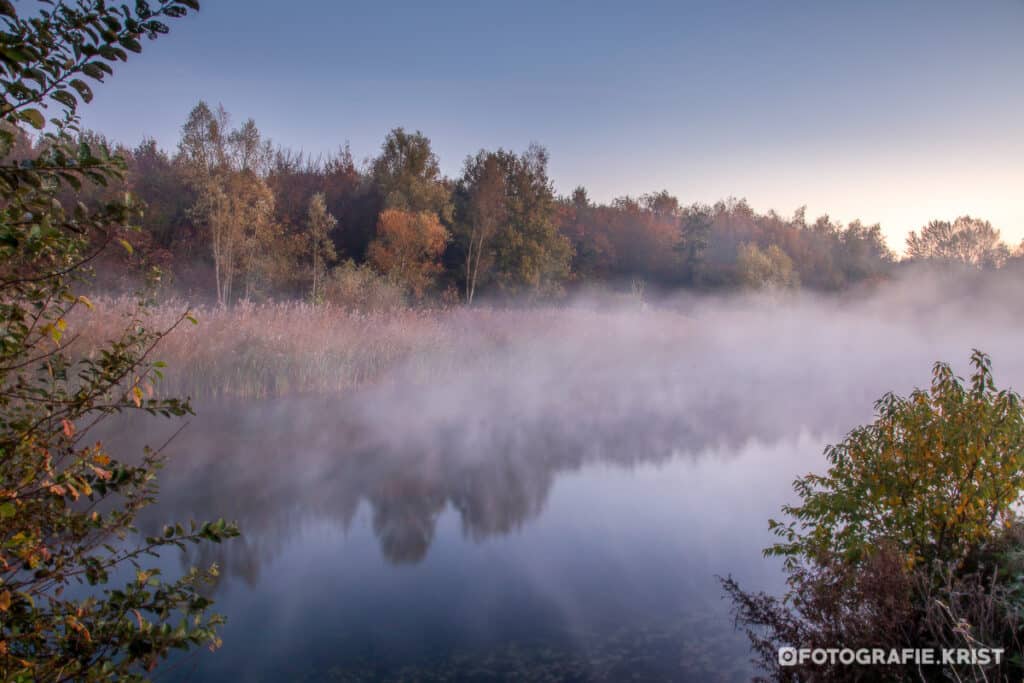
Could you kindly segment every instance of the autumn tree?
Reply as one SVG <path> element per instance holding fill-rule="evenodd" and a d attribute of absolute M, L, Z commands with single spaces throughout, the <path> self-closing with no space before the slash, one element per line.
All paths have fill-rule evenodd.
<path fill-rule="evenodd" d="M 231 216 L 224 231 L 230 236 L 236 236 L 240 244 L 240 256 L 239 265 L 244 284 L 243 299 L 250 300 L 257 294 L 266 294 L 275 282 L 274 273 L 279 266 L 294 268 L 294 263 L 279 264 L 275 248 L 281 237 L 281 226 L 274 219 L 274 197 L 264 180 L 249 171 L 240 171 L 228 177 L 227 186 Z"/>
<path fill-rule="evenodd" d="M 264 178 L 257 172 L 267 167 L 269 151 L 253 121 L 249 120 L 238 130 L 228 132 L 229 116 L 220 106 L 215 113 L 202 101 L 192 111 L 183 127 L 178 156 L 179 163 L 185 168 L 190 185 L 198 195 L 190 216 L 206 229 L 213 261 L 217 300 L 219 305 L 228 305 L 234 301 L 236 274 L 243 280 L 243 298 L 250 298 L 271 279 L 268 275 L 276 268 L 274 245 L 281 235 L 280 225 L 275 221 L 274 197 Z"/>
<path fill-rule="evenodd" d="M 466 159 L 462 176 L 458 182 L 456 193 L 459 219 L 456 223 L 456 238 L 464 254 L 465 302 L 472 304 L 481 275 L 486 276 L 494 261 L 492 250 L 494 240 L 499 231 L 504 228 L 508 216 L 506 193 L 506 173 L 502 166 L 499 155 L 481 150 L 477 155 Z"/>
<path fill-rule="evenodd" d="M 230 132 L 227 139 L 227 146 L 231 159 L 231 166 L 240 171 L 249 171 L 262 177 L 268 172 L 273 156 L 272 141 L 263 138 L 253 119 L 249 118 L 237 129 Z"/>
<path fill-rule="evenodd" d="M 377 228 L 377 236 L 370 246 L 368 252 L 369 261 L 380 271 L 412 292 L 416 297 L 422 297 L 442 268 L 438 261 L 448 240 L 448 233 L 442 225 L 435 214 L 425 211 L 415 213 L 396 209 L 387 209 L 381 213 Z"/>
<path fill-rule="evenodd" d="M 559 232 L 568 240 L 572 253 L 571 268 L 575 281 L 583 283 L 606 280 L 612 271 L 616 260 L 615 250 L 607 231 L 597 218 L 603 211 L 605 207 L 596 206 L 590 199 L 586 189 L 581 186 L 575 188 L 571 196 L 559 201 L 556 216 Z"/>
<path fill-rule="evenodd" d="M 380 155 L 373 161 L 371 173 L 373 182 L 383 197 L 385 208 L 405 211 L 410 213 L 431 212 L 447 222 L 451 216 L 450 190 L 443 181 L 438 160 L 431 147 L 430 140 L 420 132 L 408 133 L 402 128 L 397 128 L 389 132 L 382 146 Z"/>
<path fill-rule="evenodd" d="M 641 197 L 641 203 L 646 210 L 661 218 L 672 219 L 676 219 L 681 215 L 682 211 L 678 198 L 664 190 L 646 194 Z"/>
<path fill-rule="evenodd" d="M 308 249 L 311 261 L 311 280 L 310 299 L 314 302 L 322 301 L 324 284 L 328 268 L 338 257 L 330 234 L 337 224 L 337 220 L 328 213 L 324 193 L 317 193 L 310 200 L 307 217 L 307 239 Z"/>
<path fill-rule="evenodd" d="M 178 149 L 177 160 L 186 171 L 192 181 L 197 182 L 228 165 L 229 116 L 221 105 L 214 111 L 205 101 L 200 101 L 190 112 L 182 129 Z"/>
<path fill-rule="evenodd" d="M 770 288 L 787 289 L 799 287 L 799 277 L 794 271 L 792 262 L 788 255 L 777 246 L 773 244 L 765 250 L 761 250 L 754 244 L 745 243 L 740 245 L 737 256 L 737 268 L 741 283 L 750 288 L 757 289 Z"/>
<path fill-rule="evenodd" d="M 568 277 L 571 258 L 571 248 L 554 223 L 554 196 L 547 170 L 548 152 L 542 147 L 533 144 L 523 153 L 505 155 L 508 199 L 508 229 L 500 233 L 496 254 L 499 287 L 509 293 L 527 293 L 531 295 L 553 294 L 561 291 L 561 283 Z"/>
<path fill-rule="evenodd" d="M 616 199 L 606 211 L 598 212 L 598 218 L 606 224 L 605 228 L 616 255 L 616 261 L 612 270 L 617 279 L 628 281 L 660 280 L 667 283 L 678 270 L 678 256 L 675 251 L 679 233 L 678 201 L 666 192 L 643 195 L 640 199 L 627 196 Z"/>
<path fill-rule="evenodd" d="M 278 226 L 274 220 L 274 199 L 265 182 L 250 171 L 238 171 L 212 175 L 200 186 L 199 197 L 193 209 L 193 215 L 207 226 L 215 272 L 217 300 L 220 305 L 230 304 L 234 299 L 236 275 L 243 280 L 243 298 L 250 298 L 261 282 L 270 266 L 269 260 L 273 255 L 268 249 L 278 235 Z"/>
<path fill-rule="evenodd" d="M 278 221 L 293 233 L 304 233 L 307 225 L 309 204 L 315 194 L 320 193 L 324 195 L 326 209 L 345 229 L 334 233 L 331 238 L 337 249 L 350 257 L 361 261 L 365 259 L 367 249 L 374 236 L 379 213 L 382 209 L 381 198 L 371 179 L 364 174 L 355 162 L 347 145 L 324 157 L 314 157 L 284 149 L 276 150 L 266 179 L 274 194 Z M 308 292 L 309 285 L 304 271 L 297 291 Z"/>
<path fill-rule="evenodd" d="M 702 277 L 704 254 L 708 247 L 713 224 L 711 207 L 695 204 L 684 209 L 681 213 L 679 225 L 679 237 L 674 249 L 680 254 L 684 282 L 692 286 L 700 285 Z"/>
<path fill-rule="evenodd" d="M 840 232 L 834 260 L 836 267 L 843 275 L 843 285 L 864 281 L 876 280 L 885 276 L 893 263 L 895 258 L 885 241 L 880 224 L 864 225 L 858 219 L 847 225 L 846 229 Z"/>
<path fill-rule="evenodd" d="M 176 165 L 168 154 L 158 147 L 154 139 L 146 138 L 127 155 L 127 171 L 128 189 L 147 205 L 143 227 L 160 247 L 167 249 L 188 245 L 193 237 L 188 230 L 187 210 L 196 199 L 188 187 L 180 166 Z"/>
<path fill-rule="evenodd" d="M 982 268 L 1000 267 L 1009 256 L 1009 248 L 1001 241 L 999 232 L 989 222 L 967 216 L 961 216 L 951 223 L 947 221 L 931 221 L 918 232 L 911 231 L 907 239 L 907 255 L 913 259 L 962 264 Z"/>

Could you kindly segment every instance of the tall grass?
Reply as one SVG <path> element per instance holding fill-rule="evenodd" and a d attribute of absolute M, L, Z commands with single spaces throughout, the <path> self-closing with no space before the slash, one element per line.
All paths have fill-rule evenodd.
<path fill-rule="evenodd" d="M 444 345 L 446 334 L 437 317 L 427 312 L 408 309 L 382 313 L 364 313 L 303 303 L 241 304 L 231 308 L 205 307 L 192 310 L 198 324 L 181 326 L 161 342 L 153 356 L 169 365 L 160 391 L 202 398 L 219 397 L 263 398 L 299 394 L 337 393 L 377 379 L 384 371 Z M 137 307 L 129 298 L 101 299 L 95 300 L 93 310 L 81 313 L 71 324 L 80 337 L 76 343 L 79 353 L 88 353 L 124 328 L 125 320 Z M 165 328 L 189 306 L 179 301 L 169 301 L 147 310 L 147 323 L 155 329 Z"/>
<path fill-rule="evenodd" d="M 439 380 L 491 352 L 517 341 L 549 337 L 579 322 L 579 315 L 600 315 L 581 311 L 569 316 L 564 309 L 503 310 L 481 309 L 398 309 L 376 312 L 363 312 L 331 306 L 292 302 L 255 304 L 243 303 L 230 308 L 204 307 L 192 309 L 198 324 L 181 326 L 159 344 L 153 357 L 168 364 L 159 392 L 196 398 L 231 397 L 257 399 L 286 396 L 338 394 L 382 379 L 400 367 L 403 378 L 426 381 Z M 92 311 L 81 311 L 69 322 L 77 335 L 76 350 L 84 356 L 118 334 L 138 307 L 131 298 L 96 298 Z M 166 328 L 188 308 L 187 303 L 172 300 L 147 309 L 147 323 L 154 329 Z"/>

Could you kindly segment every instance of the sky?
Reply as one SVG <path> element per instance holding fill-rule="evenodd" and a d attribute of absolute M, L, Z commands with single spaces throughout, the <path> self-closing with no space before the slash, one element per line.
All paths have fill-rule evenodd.
<path fill-rule="evenodd" d="M 917 1 L 613 1 L 341 2 L 337 0 L 203 0 L 200 13 L 172 23 L 170 32 L 116 70 L 82 114 L 85 125 L 132 145 L 147 135 L 172 150 L 188 112 L 199 99 L 223 104 L 237 124 L 251 116 L 273 143 L 314 154 L 327 153 L 348 142 L 357 160 L 375 155 L 387 131 L 399 125 L 430 136 L 444 173 L 456 176 L 466 156 L 482 148 L 523 149 L 534 141 L 548 148 L 555 191 L 565 195 L 581 184 L 598 201 L 666 189 L 687 204 L 744 196 L 754 208 L 788 215 L 804 204 L 809 214 L 881 224 L 891 247 L 900 252 L 907 232 L 933 220 L 969 214 L 990 220 L 1012 246 L 1024 240 L 1024 0 L 972 2 Z"/>

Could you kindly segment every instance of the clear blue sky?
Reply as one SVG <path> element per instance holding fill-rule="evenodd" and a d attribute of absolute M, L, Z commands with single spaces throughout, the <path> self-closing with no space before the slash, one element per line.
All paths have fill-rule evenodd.
<path fill-rule="evenodd" d="M 814 1 L 701 2 L 531 2 L 339 2 L 335 0 L 204 0 L 201 13 L 173 23 L 172 32 L 120 69 L 84 112 L 85 124 L 131 144 L 148 135 L 172 149 L 188 110 L 200 99 L 222 103 L 238 122 L 250 116 L 275 143 L 318 154 L 349 141 L 357 160 L 374 154 L 390 127 L 420 129 L 431 138 L 446 173 L 456 175 L 464 157 L 482 147 L 523 148 L 535 140 L 550 149 L 552 178 L 561 194 L 583 184 L 597 200 L 667 188 L 685 203 L 746 196 L 755 208 L 788 214 L 804 203 L 812 215 L 827 211 L 840 220 L 880 221 L 893 247 L 901 250 L 904 234 L 929 220 L 969 213 L 990 219 L 1014 245 L 1024 238 L 1024 0 L 969 2 Z"/>

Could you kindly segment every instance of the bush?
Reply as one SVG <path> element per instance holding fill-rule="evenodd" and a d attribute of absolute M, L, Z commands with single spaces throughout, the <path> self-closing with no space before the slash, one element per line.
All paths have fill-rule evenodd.
<path fill-rule="evenodd" d="M 775 660 L 778 646 L 872 648 L 1002 647 L 1009 653 L 1020 652 L 1022 593 L 1022 524 L 1019 514 L 1024 474 L 1024 411 L 1018 394 L 995 388 L 989 358 L 976 350 L 970 359 L 975 370 L 968 387 L 943 363 L 936 364 L 930 391 L 917 390 L 905 399 L 889 394 L 876 403 L 877 421 L 852 431 L 843 442 L 825 450 L 831 467 L 824 476 L 810 474 L 794 482 L 802 503 L 782 507 L 792 520 L 785 524 L 772 520 L 768 525 L 782 541 L 766 549 L 766 555 L 783 557 L 789 590 L 782 599 L 744 592 L 730 577 L 722 582 L 734 602 L 738 624 L 745 626 L 763 667 L 779 680 L 862 680 L 865 671 L 852 666 L 781 668 Z M 988 667 L 938 668 L 928 676 L 989 679 L 1024 673 L 1019 657 Z M 919 676 L 915 670 L 875 673 Z"/>
<path fill-rule="evenodd" d="M 404 289 L 399 285 L 378 273 L 368 265 L 357 265 L 352 260 L 348 260 L 332 270 L 325 287 L 324 294 L 325 301 L 345 309 L 367 312 L 376 312 L 393 311 L 407 307 L 407 301 Z"/>

